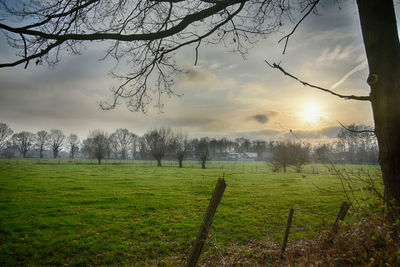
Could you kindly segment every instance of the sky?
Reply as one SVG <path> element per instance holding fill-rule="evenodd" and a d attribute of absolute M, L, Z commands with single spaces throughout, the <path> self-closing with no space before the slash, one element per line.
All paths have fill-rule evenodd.
<path fill-rule="evenodd" d="M 306 87 L 270 68 L 263 61 L 278 62 L 287 70 L 304 80 L 333 90 L 342 94 L 368 95 L 369 89 L 365 81 L 368 73 L 355 1 L 345 1 L 339 5 L 327 6 L 319 9 L 319 14 L 308 17 L 290 39 L 286 53 L 282 55 L 283 45 L 276 42 L 294 27 L 289 25 L 280 32 L 270 35 L 268 39 L 260 39 L 244 58 L 240 55 L 230 52 L 225 47 L 212 45 L 200 47 L 198 64 L 194 67 L 194 47 L 184 49 L 176 55 L 177 62 L 188 70 L 180 76 L 173 88 L 181 97 L 162 97 L 164 106 L 161 112 L 150 104 L 148 112 L 130 112 L 123 104 L 110 111 L 101 110 L 98 103 L 111 98 L 110 88 L 117 82 L 108 75 L 112 62 L 98 60 L 104 55 L 101 48 L 88 49 L 78 56 L 64 56 L 54 69 L 30 64 L 26 70 L 21 66 L 0 70 L 0 122 L 6 123 L 16 132 L 27 130 L 33 132 L 41 130 L 60 129 L 66 134 L 75 133 L 82 139 L 92 130 L 100 129 L 111 132 L 118 128 L 126 128 L 140 136 L 150 128 L 167 127 L 182 131 L 193 137 L 209 136 L 217 138 L 224 137 L 235 138 L 241 136 L 252 139 L 272 140 L 293 138 L 290 129 L 302 140 L 313 142 L 328 142 L 335 138 L 340 128 L 338 121 L 344 124 L 358 124 L 373 125 L 372 112 L 369 102 L 346 100 Z M 13 53 L 1 37 L 0 42 L 0 61 L 15 58 Z"/>

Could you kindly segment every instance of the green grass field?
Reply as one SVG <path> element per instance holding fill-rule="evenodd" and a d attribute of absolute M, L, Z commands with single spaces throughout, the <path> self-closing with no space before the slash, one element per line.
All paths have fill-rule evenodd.
<path fill-rule="evenodd" d="M 209 237 L 204 248 L 200 261 L 204 261 L 211 257 L 222 257 L 230 253 L 238 253 L 247 257 L 262 257 L 247 247 L 253 246 L 268 249 L 272 243 L 280 242 L 285 227 L 287 214 L 290 208 L 295 208 L 295 213 L 289 241 L 314 237 L 322 230 L 332 226 L 342 201 L 346 199 L 341 190 L 340 179 L 326 171 L 324 166 L 306 166 L 306 173 L 273 173 L 265 162 L 229 163 L 220 162 L 208 164 L 208 169 L 202 170 L 197 162 L 183 162 L 186 168 L 178 169 L 175 162 L 165 162 L 163 168 L 157 168 L 153 162 L 134 162 L 106 161 L 106 165 L 90 165 L 91 161 L 15 160 L 0 160 L 0 266 L 31 265 L 176 265 L 183 264 L 190 250 L 191 243 L 195 238 L 216 182 L 224 173 L 227 187 L 216 214 Z M 377 166 L 361 169 L 377 172 Z M 318 169 L 320 174 L 311 174 L 312 170 Z M 367 194 L 360 191 L 360 196 Z"/>

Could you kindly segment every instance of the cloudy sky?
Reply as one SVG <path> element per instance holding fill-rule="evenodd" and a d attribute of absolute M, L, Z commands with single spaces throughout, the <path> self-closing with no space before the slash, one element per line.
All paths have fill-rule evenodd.
<path fill-rule="evenodd" d="M 319 10 L 320 15 L 308 17 L 291 38 L 285 55 L 282 54 L 283 46 L 277 42 L 286 32 L 275 33 L 266 40 L 260 39 L 244 60 L 241 55 L 232 53 L 221 46 L 200 47 L 198 64 L 194 67 L 194 48 L 184 49 L 177 54 L 178 63 L 189 70 L 177 80 L 174 88 L 182 97 L 163 98 L 163 112 L 151 107 L 146 114 L 129 112 L 124 105 L 110 111 L 100 110 L 98 103 L 111 97 L 110 89 L 115 82 L 108 74 L 112 61 L 98 61 L 103 55 L 101 49 L 88 49 L 80 56 L 65 56 L 54 69 L 32 64 L 24 71 L 23 66 L 0 70 L 0 121 L 9 124 L 14 131 L 28 130 L 33 132 L 55 128 L 62 129 L 66 134 L 75 133 L 84 138 L 90 130 L 101 129 L 111 132 L 118 128 L 126 128 L 139 135 L 143 134 L 149 128 L 167 126 L 187 132 L 190 136 L 197 137 L 203 136 L 236 138 L 240 136 L 270 140 L 291 137 L 289 129 L 293 130 L 299 138 L 318 142 L 335 137 L 340 127 L 337 121 L 346 124 L 373 124 L 371 108 L 368 103 L 342 99 L 305 87 L 267 66 L 264 61 L 279 62 L 289 71 L 309 82 L 332 89 L 343 94 L 367 95 L 369 91 L 365 81 L 368 73 L 355 1 L 346 1 L 340 5 L 328 6 Z M 2 62 L 15 57 L 2 38 L 0 42 L 0 58 Z M 290 24 L 287 32 L 294 26 Z"/>

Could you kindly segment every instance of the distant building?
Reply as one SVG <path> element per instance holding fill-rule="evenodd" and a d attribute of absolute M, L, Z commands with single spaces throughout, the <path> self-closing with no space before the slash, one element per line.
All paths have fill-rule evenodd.
<path fill-rule="evenodd" d="M 249 152 L 245 152 L 241 154 L 241 159 L 244 160 L 256 160 L 257 158 L 257 153 Z"/>
<path fill-rule="evenodd" d="M 240 158 L 240 153 L 236 153 L 232 152 L 233 153 L 229 153 L 227 156 L 227 160 L 239 160 Z"/>

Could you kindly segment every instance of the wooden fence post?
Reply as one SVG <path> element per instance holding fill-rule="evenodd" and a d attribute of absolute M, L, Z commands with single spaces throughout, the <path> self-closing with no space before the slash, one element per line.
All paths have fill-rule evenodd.
<path fill-rule="evenodd" d="M 283 254 L 285 251 L 288 239 L 290 229 L 293 216 L 294 210 L 291 208 L 288 215 L 287 224 L 283 241 L 281 249 L 281 253 L 280 257 L 283 258 Z"/>
<path fill-rule="evenodd" d="M 226 185 L 224 178 L 219 178 L 215 188 L 211 199 L 205 215 L 199 230 L 196 240 L 193 244 L 192 250 L 186 266 L 189 267 L 195 267 L 199 258 L 201 251 L 203 247 L 208 234 L 218 205 L 221 199 L 225 189 Z"/>
<path fill-rule="evenodd" d="M 337 233 L 339 229 L 340 223 L 340 221 L 343 221 L 345 217 L 347 212 L 351 205 L 350 203 L 345 201 L 345 202 L 342 203 L 341 207 L 335 222 L 332 228 L 332 232 L 335 233 Z"/>

